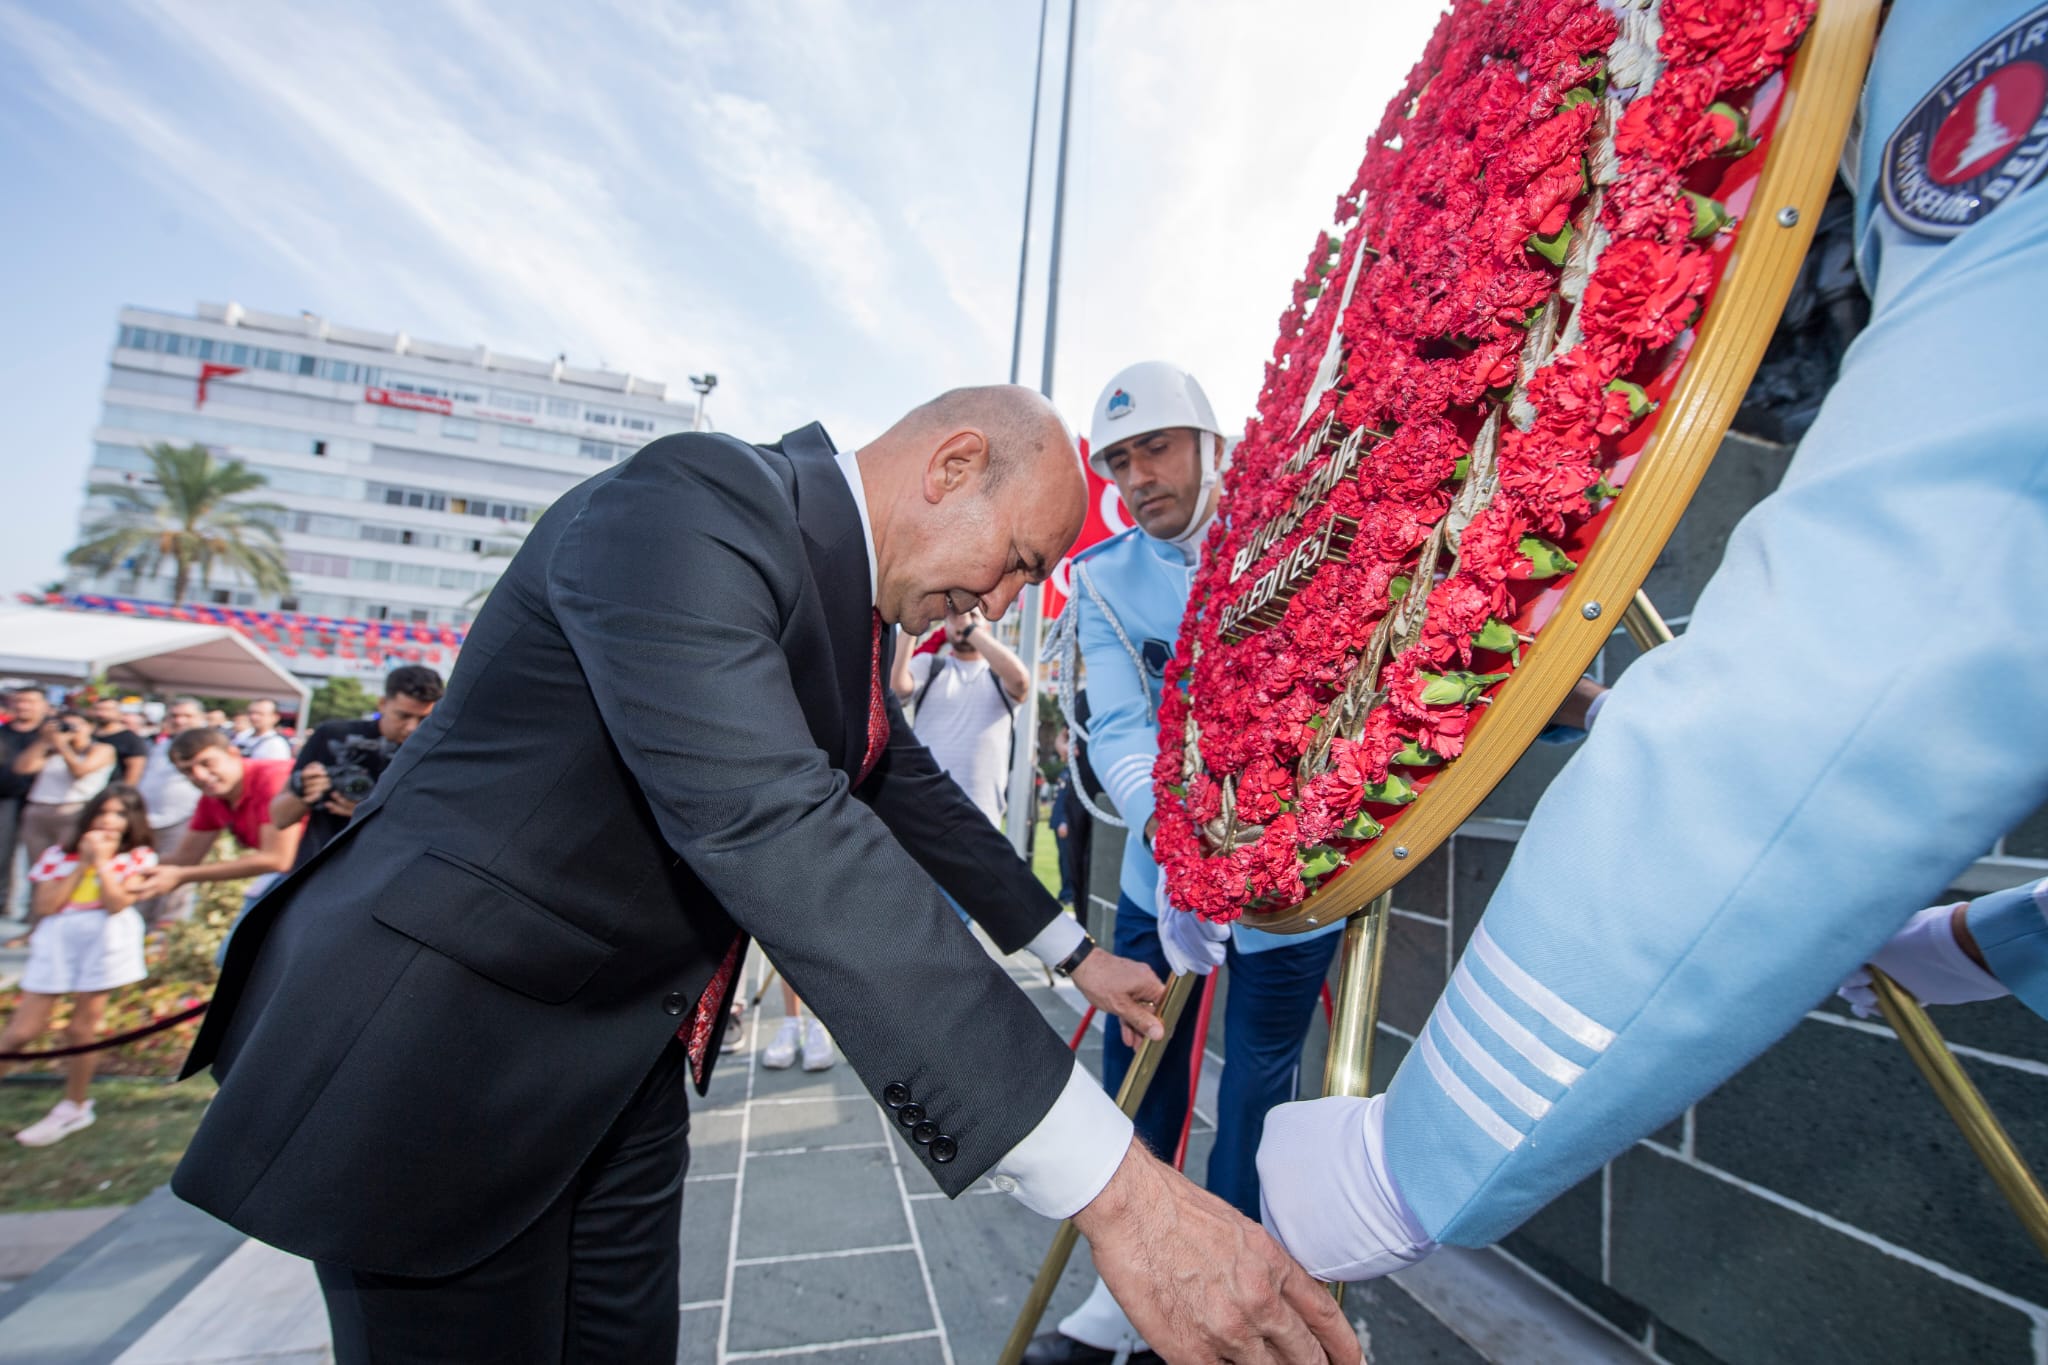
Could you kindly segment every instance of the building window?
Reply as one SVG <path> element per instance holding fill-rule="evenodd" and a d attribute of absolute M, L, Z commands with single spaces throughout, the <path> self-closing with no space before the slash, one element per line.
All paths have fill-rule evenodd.
<path fill-rule="evenodd" d="M 478 437 L 481 425 L 475 420 L 444 415 L 441 425 L 441 435 L 452 438 L 475 441 Z"/>
<path fill-rule="evenodd" d="M 380 407 L 378 411 L 377 424 L 382 427 L 408 431 L 416 431 L 417 423 L 416 415 L 409 410 L 393 407 Z"/>
<path fill-rule="evenodd" d="M 210 590 L 209 597 L 210 602 L 215 605 L 231 605 L 231 594 L 227 589 Z"/>

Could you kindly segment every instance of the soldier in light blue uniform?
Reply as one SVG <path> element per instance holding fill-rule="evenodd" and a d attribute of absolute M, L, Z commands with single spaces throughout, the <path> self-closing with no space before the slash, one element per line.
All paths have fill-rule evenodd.
<path fill-rule="evenodd" d="M 1093 415 L 1090 462 L 1116 484 L 1136 526 L 1074 558 L 1070 602 L 1048 652 L 1077 641 L 1090 705 L 1085 737 L 1089 760 L 1127 829 L 1113 951 L 1161 970 L 1208 972 L 1227 961 L 1230 987 L 1224 1009 L 1225 1056 L 1217 1104 L 1217 1133 L 1207 1170 L 1207 1189 L 1256 1219 L 1259 1208 L 1256 1154 L 1266 1112 L 1293 1097 L 1300 1054 L 1337 941 L 1324 935 L 1284 936 L 1212 925 L 1180 912 L 1160 918 L 1159 871 L 1149 848 L 1154 803 L 1151 772 L 1159 750 L 1157 713 L 1164 669 L 1174 651 L 1201 544 L 1214 517 L 1223 443 L 1211 406 L 1192 376 L 1164 362 L 1145 362 L 1121 371 L 1102 392 Z M 1099 1281 L 1086 1305 L 1030 1344 L 1026 1365 L 1105 1361 L 1142 1343 Z M 1171 1156 L 1188 1115 L 1193 1009 L 1183 1018 L 1136 1118 L 1137 1132 L 1157 1154 Z M 1104 1085 L 1114 1095 L 1130 1063 L 1133 1051 L 1114 1028 L 1105 1034 Z"/>
<path fill-rule="evenodd" d="M 1725 1079 L 1781 1036 L 2048 795 L 2048 632 L 2042 628 L 2041 586 L 2048 583 L 2048 384 L 2042 381 L 2042 317 L 2048 317 L 2048 193 L 2033 188 L 2048 161 L 2048 7 L 2039 0 L 1896 0 L 1864 93 L 1858 215 L 1859 260 L 1875 309 L 1781 485 L 1740 523 L 1681 640 L 1640 659 L 1616 686 L 1592 734 L 1537 807 L 1502 883 L 1434 1012 L 1384 1097 L 1287 1105 L 1269 1117 L 1260 1163 L 1267 1226 L 1319 1277 L 1366 1279 L 1411 1263 L 1437 1244 L 1487 1245 Z M 2040 931 L 2014 899 L 1985 909 L 1986 951 L 2023 956 Z M 2032 997 L 2041 980 L 2014 963 L 2010 983 Z M 1762 204 L 1748 231 L 1772 230 Z"/>

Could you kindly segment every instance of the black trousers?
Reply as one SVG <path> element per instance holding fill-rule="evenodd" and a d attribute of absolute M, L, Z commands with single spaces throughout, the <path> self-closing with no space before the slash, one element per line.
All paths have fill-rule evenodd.
<path fill-rule="evenodd" d="M 419 1279 L 363 1272 L 323 1262 L 317 1269 L 330 1316 L 336 1365 L 673 1365 L 678 1352 L 681 1199 L 688 1162 L 688 1064 L 683 1046 L 674 1043 L 666 1051 L 565 1193 L 509 1244 L 471 1269 L 446 1277 Z M 476 1159 L 488 1160 L 489 1143 L 509 1136 L 480 1134 Z"/>

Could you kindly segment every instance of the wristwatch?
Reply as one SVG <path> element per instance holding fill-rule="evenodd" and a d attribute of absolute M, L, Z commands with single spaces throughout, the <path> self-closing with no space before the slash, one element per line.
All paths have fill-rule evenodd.
<path fill-rule="evenodd" d="M 1052 968 L 1055 974 L 1063 978 L 1069 978 L 1096 948 L 1095 941 L 1084 933 L 1084 937 L 1069 955 Z"/>

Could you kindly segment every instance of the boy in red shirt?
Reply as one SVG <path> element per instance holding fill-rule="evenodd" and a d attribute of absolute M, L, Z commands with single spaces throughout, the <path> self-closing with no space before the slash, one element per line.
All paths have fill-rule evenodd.
<path fill-rule="evenodd" d="M 172 762 L 202 794 L 181 844 L 163 854 L 162 864 L 130 881 L 134 893 L 144 898 L 166 894 L 187 883 L 254 878 L 244 897 L 244 910 L 293 864 L 304 823 L 281 829 L 271 823 L 269 811 L 275 797 L 286 788 L 293 765 L 291 760 L 245 760 L 224 732 L 202 727 L 178 735 L 168 752 Z M 223 828 L 231 831 L 244 855 L 209 863 L 205 861 Z"/>

